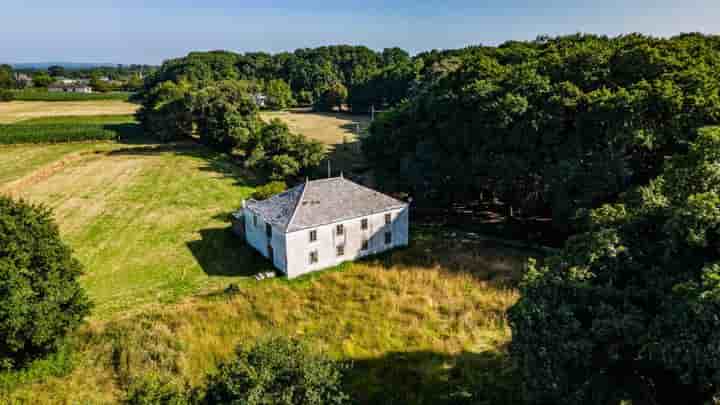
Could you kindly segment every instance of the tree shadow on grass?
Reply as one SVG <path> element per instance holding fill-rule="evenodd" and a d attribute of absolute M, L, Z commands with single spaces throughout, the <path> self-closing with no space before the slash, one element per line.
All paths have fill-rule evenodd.
<path fill-rule="evenodd" d="M 274 271 L 273 265 L 232 232 L 231 228 L 211 228 L 200 230 L 200 239 L 185 243 L 205 273 L 210 276 L 239 277 L 250 277 L 262 272 Z"/>
<path fill-rule="evenodd" d="M 233 179 L 236 186 L 247 186 L 254 187 L 266 183 L 266 179 L 261 175 L 245 169 L 233 161 L 231 157 L 212 150 L 203 145 L 191 140 L 167 143 L 150 143 L 144 142 L 144 138 L 131 138 L 122 143 L 129 146 L 107 152 L 105 153 L 109 156 L 149 156 L 170 153 L 181 156 L 185 156 L 202 159 L 205 163 L 199 170 L 221 174 L 223 177 Z"/>
<path fill-rule="evenodd" d="M 478 280 L 487 283 L 490 287 L 505 288 L 515 288 L 527 270 L 527 262 L 529 258 L 534 258 L 542 263 L 543 256 L 533 250 L 526 250 L 506 246 L 491 240 L 469 240 L 459 237 L 450 238 L 439 234 L 435 235 L 422 230 L 412 229 L 410 236 L 410 242 L 407 247 L 399 248 L 363 259 L 364 262 L 390 269 L 411 269 L 416 270 L 440 268 L 449 272 L 470 274 Z"/>
<path fill-rule="evenodd" d="M 517 370 L 505 349 L 494 351 L 487 351 L 478 353 L 464 352 L 454 355 L 429 351 L 403 352 L 392 352 L 378 358 L 354 360 L 345 385 L 359 403 L 389 404 L 522 404 L 520 380 Z"/>

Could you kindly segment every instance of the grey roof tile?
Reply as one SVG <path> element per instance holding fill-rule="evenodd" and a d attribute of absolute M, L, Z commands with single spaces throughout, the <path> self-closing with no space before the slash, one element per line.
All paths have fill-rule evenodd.
<path fill-rule="evenodd" d="M 291 232 L 321 225 L 372 214 L 406 206 L 406 203 L 343 178 L 339 177 L 326 179 L 310 181 L 263 201 L 249 201 L 247 207 L 255 211 L 269 222 L 279 227 L 286 232 Z"/>

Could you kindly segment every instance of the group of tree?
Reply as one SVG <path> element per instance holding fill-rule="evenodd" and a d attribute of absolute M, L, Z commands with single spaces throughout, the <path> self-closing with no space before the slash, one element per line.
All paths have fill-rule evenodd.
<path fill-rule="evenodd" d="M 421 81 L 410 99 L 376 119 L 362 147 L 385 189 L 408 192 L 419 202 L 438 207 L 477 201 L 483 198 L 503 203 L 509 212 L 527 217 L 551 217 L 557 230 L 570 230 L 583 211 L 614 200 L 622 193 L 659 175 L 666 157 L 683 151 L 695 136 L 695 128 L 720 122 L 720 37 L 688 34 L 664 40 L 635 34 L 613 38 L 589 35 L 543 38 L 528 42 L 510 42 L 497 47 L 476 47 L 442 53 L 433 52 L 423 56 L 433 64 L 424 66 Z"/>
<path fill-rule="evenodd" d="M 281 107 L 294 100 L 301 105 L 314 105 L 317 110 L 325 110 L 346 107 L 355 112 L 366 113 L 372 104 L 377 107 L 394 105 L 407 97 L 423 65 L 422 60 L 410 57 L 408 53 L 398 48 L 389 48 L 379 53 L 363 46 L 339 45 L 272 54 L 259 52 L 240 54 L 225 51 L 193 52 L 185 57 L 166 61 L 154 76 L 145 82 L 146 91 L 165 81 L 179 82 L 182 77 L 191 82 L 207 83 L 222 80 L 248 80 L 266 84 L 264 90 L 270 100 L 288 100 L 277 104 Z"/>
<path fill-rule="evenodd" d="M 709 404 L 720 391 L 720 228 L 720 128 L 701 129 L 687 152 L 673 156 L 656 179 L 629 192 L 618 201 L 592 210 L 587 231 L 572 238 L 561 253 L 541 266 L 532 266 L 522 285 L 522 297 L 509 313 L 513 334 L 512 350 L 521 366 L 525 390 L 531 403 L 546 404 L 618 404 L 625 399 L 640 404 Z"/>
<path fill-rule="evenodd" d="M 221 364 L 216 372 L 209 375 L 202 386 L 191 388 L 174 384 L 157 376 L 149 376 L 138 380 L 130 386 L 125 403 L 129 405 L 161 404 L 186 405 L 242 404 L 249 405 L 281 404 L 290 405 L 340 405 L 350 403 L 349 397 L 343 390 L 342 379 L 348 366 L 330 359 L 321 353 L 315 353 L 302 341 L 280 337 L 274 337 L 260 340 L 249 348 L 238 348 L 234 358 Z"/>
<path fill-rule="evenodd" d="M 304 172 L 319 165 L 325 155 L 325 147 L 320 143 L 291 132 L 287 125 L 278 120 L 264 122 L 260 117 L 255 95 L 258 90 L 258 83 L 244 80 L 190 81 L 184 77 L 177 82 L 166 81 L 141 94 L 142 106 L 137 115 L 147 132 L 154 135 L 164 142 L 195 136 L 203 143 L 217 150 L 242 158 L 246 167 L 256 169 L 268 174 L 273 179 L 282 180 L 299 176 Z"/>

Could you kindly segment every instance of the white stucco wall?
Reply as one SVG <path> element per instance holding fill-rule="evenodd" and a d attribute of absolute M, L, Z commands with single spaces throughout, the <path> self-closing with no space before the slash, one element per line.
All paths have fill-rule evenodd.
<path fill-rule="evenodd" d="M 256 249 L 264 256 L 269 259 L 268 254 L 268 239 L 266 233 L 265 221 L 258 214 L 257 219 L 257 225 L 254 224 L 254 218 L 255 214 L 247 208 L 242 210 L 245 217 L 245 234 L 246 242 Z M 286 273 L 286 241 L 285 234 L 273 226 L 271 241 L 271 245 L 273 249 L 273 257 L 271 260 L 276 268 Z"/>
<path fill-rule="evenodd" d="M 383 251 L 408 244 L 408 230 L 409 220 L 407 207 L 404 208 L 383 212 L 364 217 L 355 218 L 339 222 L 293 232 L 286 235 L 287 253 L 287 275 L 291 278 L 314 271 L 329 267 L 364 256 L 379 253 Z M 318 263 L 310 264 L 310 251 L 318 251 Z M 384 239 L 386 230 L 392 231 L 392 242 L 386 245 Z M 344 236 L 336 235 L 336 224 L 344 224 Z M 337 245 L 345 243 L 345 251 L 343 256 L 337 256 Z M 317 230 L 317 238 L 316 242 L 310 242 L 309 234 L 311 230 Z M 385 226 L 385 214 L 388 212 L 392 214 L 392 221 L 390 225 Z M 361 222 L 363 218 L 368 218 L 368 230 L 361 230 Z M 362 251 L 361 249 L 363 238 L 367 238 L 369 242 L 368 250 Z"/>

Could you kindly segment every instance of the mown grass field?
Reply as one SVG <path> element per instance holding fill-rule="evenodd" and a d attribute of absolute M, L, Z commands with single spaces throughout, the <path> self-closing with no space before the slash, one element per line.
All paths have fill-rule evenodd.
<path fill-rule="evenodd" d="M 46 117 L 67 116 L 86 116 L 109 115 L 129 115 L 134 114 L 138 107 L 138 105 L 119 100 L 97 100 L 92 102 L 84 101 L 57 101 L 53 102 L 43 101 L 16 101 L 0 103 L 0 124 L 7 124 L 29 119 Z"/>
<path fill-rule="evenodd" d="M 99 115 L 94 116 L 47 117 L 30 119 L 8 124 L 0 124 L 0 144 L 41 143 L 49 143 L 72 142 L 91 140 L 115 140 L 139 135 L 139 127 L 133 115 Z"/>
<path fill-rule="evenodd" d="M 230 355 L 234 346 L 251 344 L 257 337 L 277 333 L 307 339 L 314 348 L 328 352 L 333 358 L 354 362 L 346 386 L 361 403 L 429 404 L 452 403 L 514 403 L 520 392 L 512 365 L 505 354 L 510 335 L 504 312 L 517 298 L 516 284 L 529 253 L 482 242 L 447 237 L 432 229 L 413 229 L 411 247 L 297 280 L 280 279 L 257 281 L 251 276 L 272 267 L 229 232 L 227 217 L 253 189 L 257 180 L 222 156 L 192 142 L 160 145 L 142 137 L 119 142 L 85 142 L 65 144 L 0 146 L 0 191 L 53 207 L 62 234 L 87 270 L 81 281 L 96 305 L 87 325 L 72 337 L 72 354 L 20 373 L 0 376 L 0 397 L 9 403 L 56 404 L 100 404 L 121 402 L 128 384 L 152 372 L 183 383 L 200 384 L 205 374 Z M 224 293 L 230 282 L 239 285 L 238 293 Z"/>
<path fill-rule="evenodd" d="M 316 113 L 301 109 L 283 111 L 267 111 L 260 113 L 265 121 L 276 118 L 285 122 L 294 133 L 302 134 L 309 138 L 315 139 L 327 145 L 333 173 L 338 174 L 342 171 L 347 173 L 354 172 L 361 172 L 366 170 L 366 164 L 360 150 L 360 144 L 357 136 L 358 124 L 361 137 L 370 125 L 370 117 L 366 115 L 357 115 L 341 113 Z M 326 173 L 326 164 L 323 164 L 321 172 Z"/>
<path fill-rule="evenodd" d="M 112 100 L 127 101 L 132 93 L 126 92 L 91 93 L 77 93 L 55 92 L 48 92 L 47 90 L 39 89 L 26 89 L 22 90 L 18 90 L 13 92 L 16 101 L 43 101 L 56 102 L 79 101 L 95 101 Z"/>

